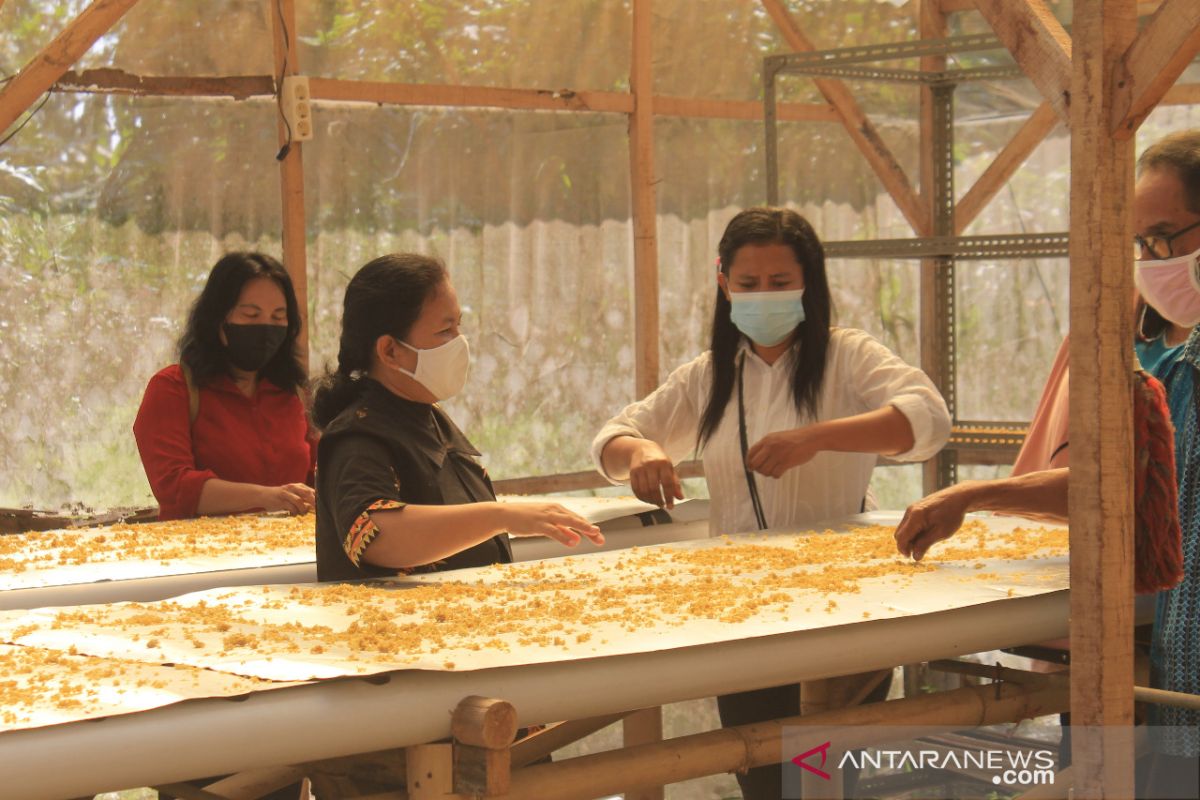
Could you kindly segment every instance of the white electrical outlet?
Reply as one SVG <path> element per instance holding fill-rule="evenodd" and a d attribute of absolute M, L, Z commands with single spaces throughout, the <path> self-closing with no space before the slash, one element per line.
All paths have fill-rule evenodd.
<path fill-rule="evenodd" d="M 307 141 L 313 138 L 313 129 L 312 109 L 308 77 L 301 75 L 294 75 L 283 78 L 281 93 L 281 104 L 284 117 L 290 127 L 292 141 Z"/>

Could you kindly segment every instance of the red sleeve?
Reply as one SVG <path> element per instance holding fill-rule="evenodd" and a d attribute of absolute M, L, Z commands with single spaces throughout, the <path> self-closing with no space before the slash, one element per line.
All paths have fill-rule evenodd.
<path fill-rule="evenodd" d="M 149 382 L 133 426 L 133 430 L 143 465 L 152 490 L 160 506 L 159 519 L 176 519 L 196 516 L 201 489 L 206 482 L 218 477 L 212 470 L 196 470 L 192 441 L 187 388 L 178 364 L 158 372 Z"/>

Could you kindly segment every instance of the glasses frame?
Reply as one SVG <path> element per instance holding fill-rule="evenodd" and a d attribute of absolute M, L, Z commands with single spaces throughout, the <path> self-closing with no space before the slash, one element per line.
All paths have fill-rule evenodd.
<path fill-rule="evenodd" d="M 1135 254 L 1142 260 L 1165 260 L 1173 257 L 1172 242 L 1182 236 L 1200 226 L 1200 219 L 1190 225 L 1167 236 L 1157 236 L 1143 237 L 1137 234 L 1133 237 L 1139 252 Z M 1161 244 L 1166 246 L 1167 250 L 1165 255 L 1160 254 L 1154 247 Z M 1145 259 L 1147 252 L 1150 257 Z"/>

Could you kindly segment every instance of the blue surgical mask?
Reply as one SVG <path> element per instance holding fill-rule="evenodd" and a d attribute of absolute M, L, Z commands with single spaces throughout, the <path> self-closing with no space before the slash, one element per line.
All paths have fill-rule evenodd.
<path fill-rule="evenodd" d="M 805 318 L 802 302 L 803 290 L 747 292 L 731 292 L 731 320 L 740 331 L 756 343 L 763 346 L 774 346 L 785 340 Z"/>

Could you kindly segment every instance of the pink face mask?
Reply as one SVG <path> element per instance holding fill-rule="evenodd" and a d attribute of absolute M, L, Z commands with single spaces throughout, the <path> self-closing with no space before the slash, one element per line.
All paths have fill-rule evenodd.
<path fill-rule="evenodd" d="M 1187 255 L 1163 260 L 1137 261 L 1135 267 L 1135 283 L 1146 302 L 1168 320 L 1180 326 L 1190 328 L 1200 323 L 1200 278 L 1197 274 L 1200 250 Z"/>

